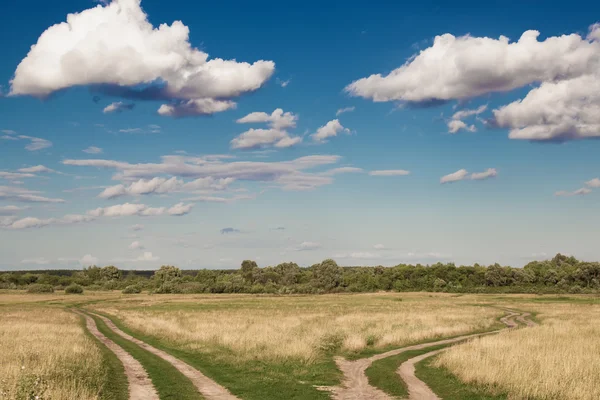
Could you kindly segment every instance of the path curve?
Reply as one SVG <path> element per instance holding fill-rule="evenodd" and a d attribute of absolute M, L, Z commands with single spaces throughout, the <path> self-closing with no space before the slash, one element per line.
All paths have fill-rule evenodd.
<path fill-rule="evenodd" d="M 94 315 L 102 319 L 111 330 L 122 337 L 136 344 L 146 350 L 168 362 L 172 365 L 191 381 L 200 393 L 208 400 L 240 400 L 225 388 L 203 374 L 195 368 L 171 355 L 127 334 L 118 328 L 110 319 L 94 313 Z"/>
<path fill-rule="evenodd" d="M 484 333 L 464 335 L 458 337 L 404 347 L 375 355 L 370 357 L 351 361 L 345 359 L 341 357 L 336 357 L 335 361 L 338 368 L 343 374 L 343 380 L 341 386 L 322 388 L 319 389 L 331 391 L 333 400 L 392 400 L 392 397 L 383 391 L 369 384 L 365 371 L 374 362 L 388 357 L 397 355 L 408 351 L 419 350 L 434 346 L 455 343 L 479 336 L 500 332 L 498 330 Z M 520 314 L 507 309 L 508 314 L 500 319 L 508 328 L 514 328 L 519 325 L 513 319 Z"/>
<path fill-rule="evenodd" d="M 104 335 L 99 331 L 95 322 L 90 316 L 79 311 L 74 310 L 72 311 L 81 316 L 85 319 L 87 330 L 116 355 L 123 365 L 128 383 L 129 400 L 159 400 L 159 397 L 151 381 L 143 367 L 140 363 L 122 348 Z"/>
<path fill-rule="evenodd" d="M 432 351 L 410 359 L 401 364 L 397 371 L 401 378 L 406 383 L 409 394 L 409 400 L 441 400 L 428 386 L 427 384 L 415 376 L 415 365 L 420 362 L 426 359 L 436 355 L 447 349 L 447 348 Z M 516 323 L 514 319 L 522 323 L 528 327 L 534 327 L 538 324 L 528 319 L 531 313 L 515 313 L 511 310 L 506 310 L 512 314 L 501 319 L 502 322 L 506 324 L 508 329 L 513 329 L 518 327 L 518 323 Z M 478 335 L 481 336 L 490 334 L 495 332 Z"/>

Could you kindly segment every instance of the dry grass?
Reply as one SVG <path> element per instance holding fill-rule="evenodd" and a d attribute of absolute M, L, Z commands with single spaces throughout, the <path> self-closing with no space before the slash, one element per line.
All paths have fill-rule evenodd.
<path fill-rule="evenodd" d="M 464 382 L 496 387 L 499 391 L 508 393 L 511 399 L 528 399 L 595 400 L 600 399 L 600 325 L 600 305 L 552 304 L 545 305 L 533 304 L 521 304 L 513 306 L 522 309 L 537 311 L 542 322 L 541 326 L 482 338 L 453 348 L 442 354 L 436 361 L 436 365 L 446 367 Z"/>
<path fill-rule="evenodd" d="M 0 307 L 0 398 L 8 400 L 33 398 L 58 400 L 87 399 L 97 399 L 98 388 L 101 386 L 105 373 L 102 366 L 102 355 L 93 340 L 86 336 L 77 316 L 65 310 L 46 307 L 14 306 Z"/>
<path fill-rule="evenodd" d="M 189 296 L 145 297 L 142 303 L 133 304 L 123 302 L 97 306 L 99 310 L 115 315 L 131 328 L 144 334 L 166 340 L 180 348 L 207 352 L 219 348 L 241 360 L 257 359 L 266 360 L 292 360 L 311 363 L 326 351 L 357 352 L 371 346 L 378 348 L 403 345 L 439 337 L 451 336 L 491 327 L 502 312 L 495 309 L 464 304 L 458 298 L 449 299 L 445 296 L 382 294 L 354 295 L 304 296 L 300 297 L 196 296 L 193 300 Z"/>

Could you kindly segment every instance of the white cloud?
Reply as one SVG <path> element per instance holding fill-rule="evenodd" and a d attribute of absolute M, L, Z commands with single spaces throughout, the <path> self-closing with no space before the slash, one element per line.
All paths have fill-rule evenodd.
<path fill-rule="evenodd" d="M 103 109 L 103 113 L 107 114 L 110 113 L 120 113 L 124 111 L 132 110 L 135 106 L 135 104 L 133 103 L 127 103 L 120 101 L 118 102 L 114 102 L 107 106 Z"/>
<path fill-rule="evenodd" d="M 13 130 L 9 130 L 5 129 L 4 130 L 0 130 L 0 132 L 1 132 L 7 135 L 16 135 L 17 133 L 17 132 Z"/>
<path fill-rule="evenodd" d="M 140 128 L 125 128 L 118 131 L 121 133 L 138 133 L 144 131 Z"/>
<path fill-rule="evenodd" d="M 440 180 L 440 184 L 450 183 L 464 180 L 468 179 L 473 180 L 483 180 L 495 177 L 497 176 L 497 170 L 493 168 L 488 168 L 486 171 L 473 173 L 469 175 L 468 171 L 464 169 L 459 170 L 453 173 L 443 176 Z"/>
<path fill-rule="evenodd" d="M 276 83 L 280 85 L 280 86 L 284 88 L 288 86 L 291 81 L 291 79 L 285 80 L 286 81 L 279 79 L 281 78 L 276 78 Z"/>
<path fill-rule="evenodd" d="M 592 188 L 600 188 L 600 178 L 595 178 L 591 180 L 585 182 L 585 185 Z"/>
<path fill-rule="evenodd" d="M 208 115 L 236 108 L 236 103 L 229 100 L 219 100 L 208 98 L 201 99 L 192 99 L 187 101 L 170 104 L 165 104 L 161 105 L 158 111 L 158 114 L 163 116 L 178 117 L 184 117 L 198 115 Z"/>
<path fill-rule="evenodd" d="M 49 198 L 38 195 L 41 193 L 38 191 L 34 191 L 18 187 L 12 186 L 0 186 L 0 200 L 9 200 L 30 203 L 64 203 L 66 200 L 55 198 Z"/>
<path fill-rule="evenodd" d="M 485 171 L 477 173 L 473 173 L 471 174 L 470 179 L 475 180 L 482 180 L 491 178 L 497 176 L 497 170 L 493 168 L 489 168 Z"/>
<path fill-rule="evenodd" d="M 103 149 L 95 146 L 91 146 L 81 151 L 85 152 L 83 153 L 94 154 L 99 154 L 103 153 Z"/>
<path fill-rule="evenodd" d="M 374 176 L 403 176 L 410 175 L 410 171 L 404 170 L 377 170 L 369 172 L 369 175 Z"/>
<path fill-rule="evenodd" d="M 559 191 L 555 193 L 555 196 L 560 197 L 582 196 L 586 195 L 592 192 L 592 190 L 588 188 L 581 188 L 579 189 L 571 192 L 567 191 Z"/>
<path fill-rule="evenodd" d="M 54 170 L 49 168 L 42 165 L 35 165 L 37 166 L 33 166 L 19 169 L 18 171 L 24 173 L 50 173 L 57 172 Z"/>
<path fill-rule="evenodd" d="M 377 244 L 373 246 L 374 249 L 379 250 L 384 250 L 386 247 L 382 244 Z"/>
<path fill-rule="evenodd" d="M 440 183 L 442 184 L 454 182 L 459 181 L 466 179 L 468 175 L 468 171 L 464 169 L 462 169 L 452 173 L 444 176 L 440 179 Z"/>
<path fill-rule="evenodd" d="M 262 148 L 272 146 L 279 148 L 284 148 L 291 147 L 302 142 L 302 137 L 292 137 L 285 131 L 274 129 L 249 129 L 248 131 L 244 132 L 235 138 L 230 142 L 233 149 L 251 149 Z"/>
<path fill-rule="evenodd" d="M 471 132 L 476 132 L 477 128 L 473 125 L 468 125 L 464 122 L 460 120 L 450 120 L 447 124 L 449 133 L 456 133 L 461 130 L 463 130 Z"/>
<path fill-rule="evenodd" d="M 343 132 L 349 134 L 350 130 L 342 126 L 338 119 L 335 119 L 330 121 L 322 127 L 318 128 L 316 133 L 311 136 L 314 141 L 323 143 L 327 141 L 328 138 L 337 136 L 339 133 Z"/>
<path fill-rule="evenodd" d="M 273 111 L 270 115 L 264 112 L 253 112 L 235 121 L 240 124 L 245 123 L 268 123 L 269 127 L 277 130 L 281 130 L 291 128 L 295 128 L 298 118 L 298 116 L 290 112 L 285 112 L 280 108 Z"/>
<path fill-rule="evenodd" d="M 525 97 L 493 111 L 494 115 L 494 124 L 498 127 L 510 129 L 509 138 L 536 141 L 562 141 L 600 137 L 600 64 L 597 73 L 557 82 L 544 82 L 537 88 L 532 89 Z"/>
<path fill-rule="evenodd" d="M 357 80 L 346 87 L 346 91 L 353 95 L 371 99 L 377 102 L 389 101 L 425 102 L 436 100 L 466 99 L 492 92 L 500 92 L 509 91 L 533 83 L 573 78 L 587 74 L 597 69 L 600 53 L 600 43 L 582 38 L 575 34 L 547 38 L 543 41 L 538 41 L 539 32 L 532 30 L 524 32 L 517 42 L 512 42 L 506 37 L 502 36 L 498 39 L 468 36 L 456 37 L 450 34 L 436 36 L 433 45 L 413 57 L 409 61 L 386 76 L 378 74 Z"/>
<path fill-rule="evenodd" d="M 302 138 L 298 136 L 291 136 L 286 129 L 295 128 L 298 119 L 297 115 L 290 112 L 285 112 L 279 108 L 269 114 L 262 112 L 253 112 L 235 121 L 240 124 L 253 123 L 267 123 L 269 129 L 250 129 L 236 137 L 231 142 L 232 149 L 251 149 L 262 148 L 272 146 L 279 148 L 287 148 L 298 144 L 302 142 Z"/>
<path fill-rule="evenodd" d="M 143 244 L 138 241 L 134 241 L 127 247 L 131 250 L 142 250 L 145 248 Z"/>
<path fill-rule="evenodd" d="M 0 216 L 11 215 L 17 214 L 19 212 L 28 209 L 28 207 L 20 207 L 16 206 L 11 205 L 7 206 L 0 206 Z"/>
<path fill-rule="evenodd" d="M 39 228 L 45 227 L 51 225 L 66 225 L 91 221 L 95 218 L 87 215 L 81 215 L 71 214 L 60 218 L 54 218 L 42 219 L 34 217 L 27 217 L 17 220 L 7 221 L 0 223 L 0 227 L 7 229 L 11 229 L 18 230 L 22 229 Z"/>
<path fill-rule="evenodd" d="M 483 105 L 475 109 L 465 109 L 457 111 L 452 117 L 453 120 L 462 120 L 466 118 L 474 115 L 478 115 L 482 113 L 487 110 L 487 105 Z"/>
<path fill-rule="evenodd" d="M 99 260 L 98 258 L 91 255 L 92 254 L 87 254 L 80 259 L 79 262 L 82 266 L 90 266 L 98 264 Z"/>
<path fill-rule="evenodd" d="M 217 191 L 224 190 L 236 180 L 232 178 L 227 178 L 215 179 L 211 177 L 197 179 L 186 183 L 182 180 L 173 177 L 168 179 L 166 178 L 156 177 L 149 180 L 141 179 L 127 186 L 122 184 L 106 188 L 98 197 L 108 199 L 114 198 L 127 195 L 135 195 L 164 194 L 174 192 L 191 192 L 201 190 Z"/>
<path fill-rule="evenodd" d="M 315 250 L 321 248 L 321 245 L 318 243 L 306 241 L 304 242 L 303 242 L 294 250 L 299 251 L 308 251 Z"/>
<path fill-rule="evenodd" d="M 181 216 L 190 213 L 194 205 L 190 204 L 178 203 L 167 210 L 167 213 L 172 216 Z"/>
<path fill-rule="evenodd" d="M 333 183 L 333 179 L 329 176 L 299 173 L 283 175 L 275 181 L 282 186 L 282 190 L 293 191 L 298 191 L 313 190 L 319 187 Z"/>
<path fill-rule="evenodd" d="M 355 259 L 372 259 L 381 258 L 381 255 L 375 253 L 365 252 L 355 252 L 350 254 L 349 253 L 349 257 Z"/>
<path fill-rule="evenodd" d="M 351 112 L 355 111 L 355 107 L 353 106 L 349 107 L 342 108 L 337 110 L 336 115 L 337 116 L 338 116 L 344 113 Z"/>
<path fill-rule="evenodd" d="M 216 58 L 209 60 L 207 54 L 191 46 L 189 39 L 189 28 L 178 20 L 169 25 L 163 24 L 156 28 L 151 25 L 138 0 L 114 0 L 110 4 L 97 6 L 79 13 L 68 14 L 67 21 L 50 27 L 42 34 L 25 59 L 19 64 L 11 81 L 11 95 L 28 95 L 43 97 L 62 89 L 86 85 L 109 85 L 104 89 L 108 94 L 143 99 L 171 99 L 175 103 L 162 105 L 159 114 L 177 116 L 219 111 L 230 108 L 218 99 L 231 98 L 259 89 L 273 74 L 275 65 L 272 61 L 258 61 L 252 64 Z M 162 85 L 152 85 L 144 90 L 134 86 L 159 81 Z M 206 100 L 220 103 L 219 107 L 206 107 Z"/>
<path fill-rule="evenodd" d="M 360 173 L 364 172 L 364 170 L 360 168 L 352 167 L 341 167 L 337 168 L 331 169 L 322 173 L 321 175 L 326 176 L 330 176 L 347 173 Z"/>
<path fill-rule="evenodd" d="M 310 187 L 333 183 L 331 178 L 306 171 L 314 168 L 337 163 L 341 157 L 334 155 L 314 155 L 297 158 L 289 161 L 267 162 L 240 161 L 228 162 L 207 158 L 176 155 L 177 156 L 164 156 L 161 163 L 130 164 L 125 162 L 97 159 L 73 160 L 63 160 L 64 165 L 117 169 L 118 173 L 112 178 L 127 182 L 134 182 L 141 179 L 150 179 L 162 175 L 169 175 L 187 178 L 209 178 L 216 179 L 231 178 L 242 181 L 272 182 L 285 187 L 286 190 L 294 190 L 295 183 L 311 181 Z M 300 184 L 301 190 L 305 190 L 306 185 Z"/>
<path fill-rule="evenodd" d="M 20 136 L 16 136 L 20 139 L 28 140 L 31 142 L 25 146 L 25 149 L 29 151 L 36 151 L 48 148 L 52 146 L 53 145 L 51 141 L 45 139 L 34 137 L 23 135 L 18 135 Z"/>
<path fill-rule="evenodd" d="M 30 173 L 18 173 L 12 172 L 0 171 L 0 179 L 13 180 L 35 177 L 36 176 Z"/>
<path fill-rule="evenodd" d="M 136 224 L 132 226 L 131 225 L 131 230 L 136 231 L 140 231 L 144 229 L 144 225 L 140 224 Z"/>
<path fill-rule="evenodd" d="M 24 259 L 20 262 L 23 264 L 27 264 L 44 265 L 50 264 L 50 260 L 47 259 L 43 257 L 36 257 L 38 258 Z"/>
<path fill-rule="evenodd" d="M 87 215 L 94 217 L 112 217 L 135 216 L 133 215 L 142 216 L 157 216 L 166 215 L 177 216 L 184 215 L 190 212 L 194 204 L 188 204 L 178 203 L 170 208 L 160 207 L 157 208 L 149 207 L 144 204 L 125 203 L 88 211 Z"/>
<path fill-rule="evenodd" d="M 144 252 L 143 254 L 132 260 L 130 261 L 139 262 L 151 261 L 155 261 L 159 260 L 159 257 L 158 256 L 154 256 L 152 252 Z"/>

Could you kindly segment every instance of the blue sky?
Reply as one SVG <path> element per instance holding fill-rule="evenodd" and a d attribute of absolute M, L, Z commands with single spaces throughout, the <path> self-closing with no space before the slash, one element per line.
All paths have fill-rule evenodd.
<path fill-rule="evenodd" d="M 503 263 L 516 266 L 560 252 L 597 260 L 598 204 L 600 131 L 600 45 L 599 6 L 594 3 L 547 4 L 478 2 L 399 4 L 373 1 L 354 8 L 340 2 L 305 2 L 285 6 L 274 2 L 222 2 L 209 7 L 185 1 L 119 0 L 110 4 L 70 0 L 52 4 L 36 1 L 5 4 L 0 27 L 0 131 L 0 269 L 73 268 L 94 264 L 142 270 L 170 263 L 185 268 L 236 268 L 243 259 L 254 259 L 262 266 L 291 260 L 306 266 L 332 256 L 341 265 L 394 265 L 401 262 Z"/>

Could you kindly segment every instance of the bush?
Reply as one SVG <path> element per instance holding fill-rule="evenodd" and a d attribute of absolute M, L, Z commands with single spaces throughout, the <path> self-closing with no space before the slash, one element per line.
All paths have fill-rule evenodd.
<path fill-rule="evenodd" d="M 83 287 L 77 284 L 71 284 L 65 288 L 65 293 L 68 294 L 82 294 L 84 290 Z"/>
<path fill-rule="evenodd" d="M 54 291 L 54 287 L 53 289 L 52 285 L 46 284 L 32 284 L 28 286 L 27 291 L 29 293 L 53 293 Z"/>
<path fill-rule="evenodd" d="M 124 294 L 138 294 L 142 291 L 140 287 L 136 285 L 129 285 L 131 286 L 127 286 L 122 292 Z"/>

